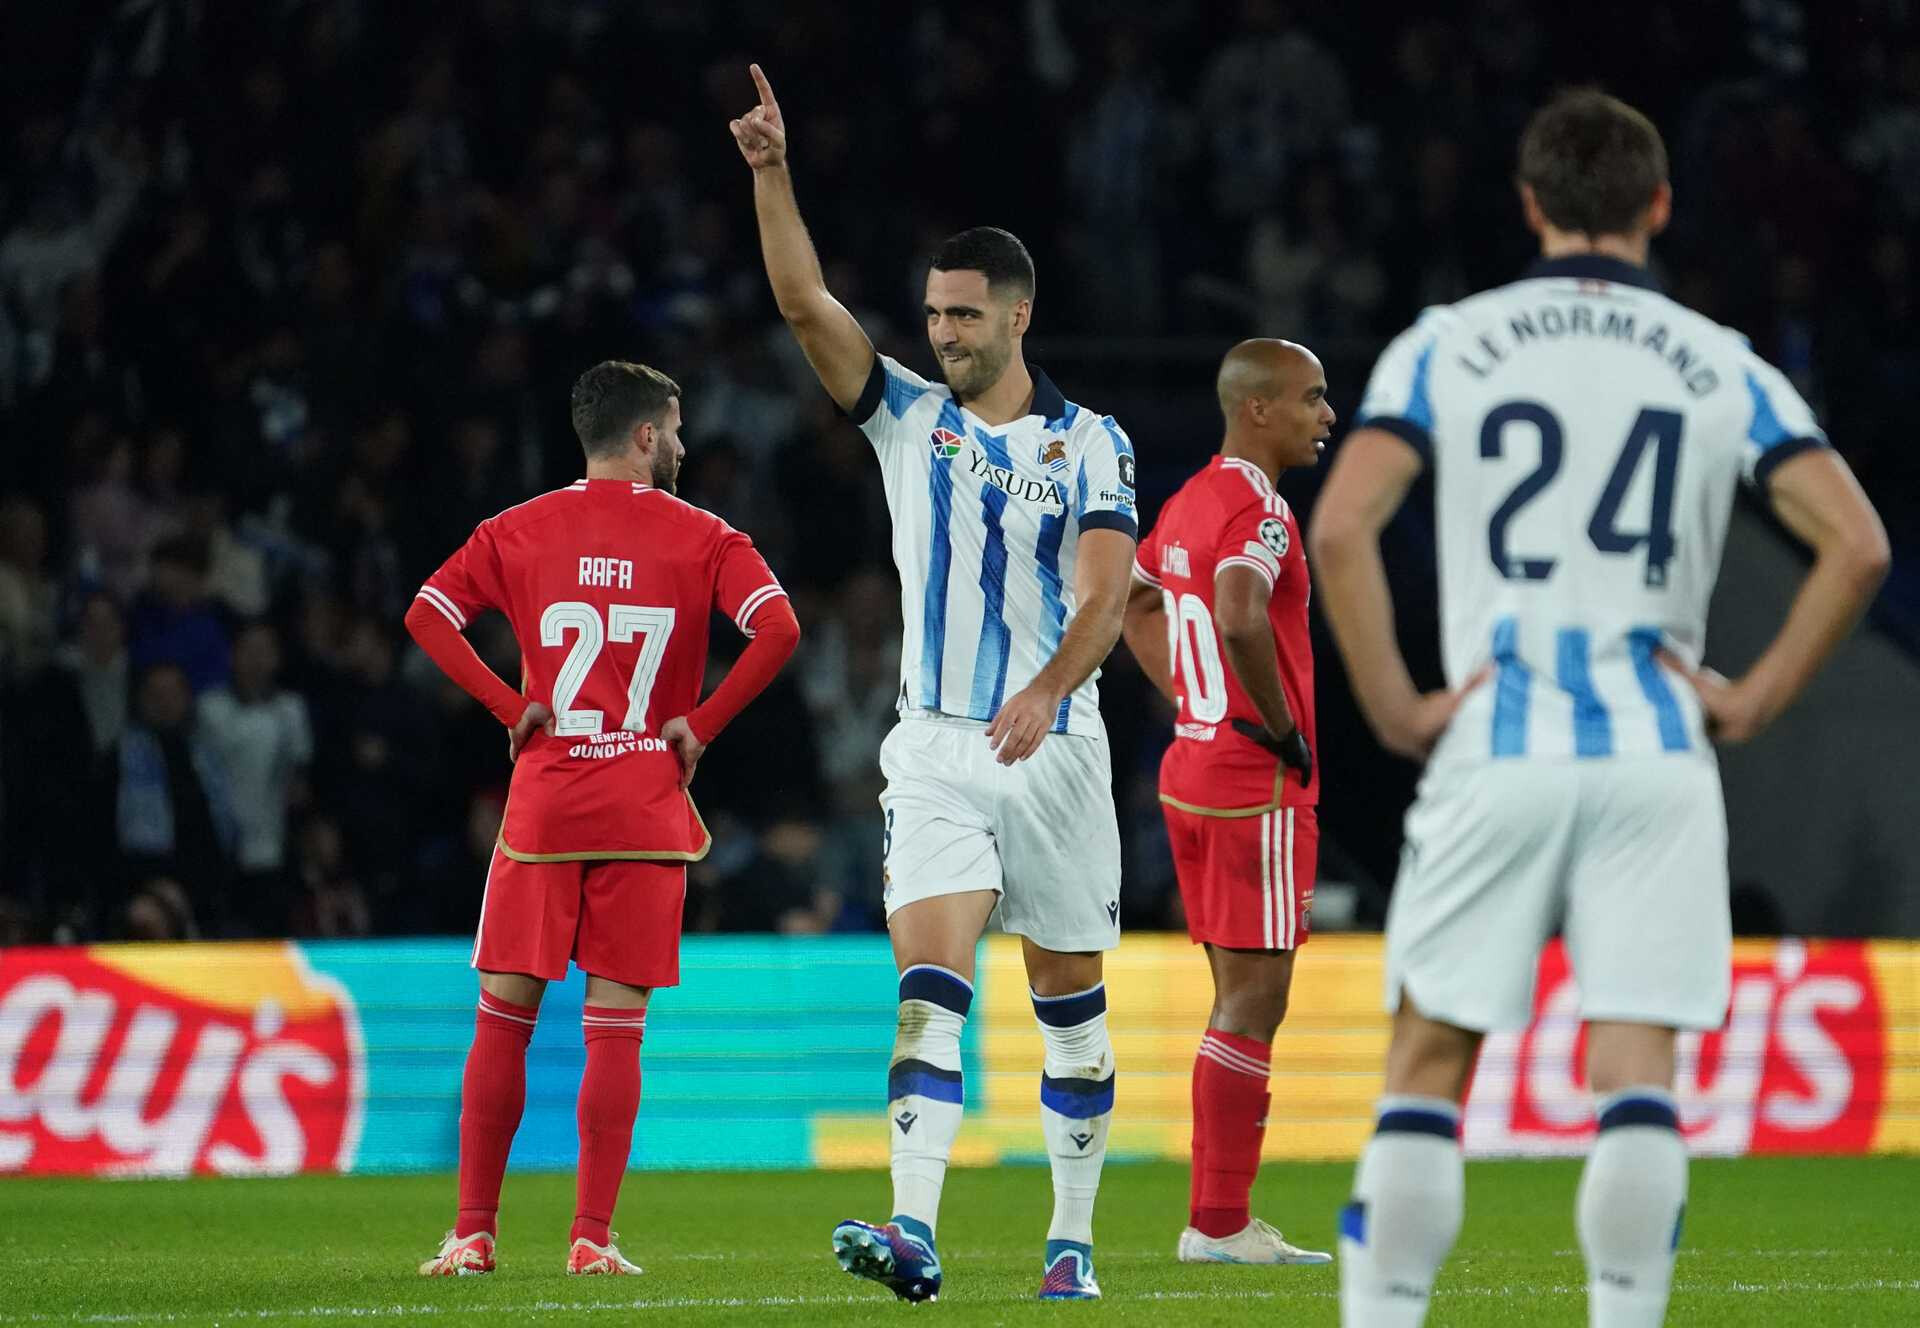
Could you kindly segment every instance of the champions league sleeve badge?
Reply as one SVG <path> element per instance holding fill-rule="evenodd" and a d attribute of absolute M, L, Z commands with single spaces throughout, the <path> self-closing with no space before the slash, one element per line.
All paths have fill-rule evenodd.
<path fill-rule="evenodd" d="M 1285 522 L 1277 517 L 1269 517 L 1262 521 L 1258 529 L 1259 538 L 1264 546 L 1277 557 L 1285 557 L 1290 546 L 1290 536 Z"/>

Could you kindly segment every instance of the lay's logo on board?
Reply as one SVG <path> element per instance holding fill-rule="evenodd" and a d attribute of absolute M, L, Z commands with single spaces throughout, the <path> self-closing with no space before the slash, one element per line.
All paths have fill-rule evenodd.
<path fill-rule="evenodd" d="M 0 1171 L 100 1175 L 272 1174 L 350 1169 L 359 1140 L 366 1071 L 358 1014 L 348 993 L 333 979 L 314 973 L 291 943 L 253 943 L 11 950 L 0 957 Z"/>

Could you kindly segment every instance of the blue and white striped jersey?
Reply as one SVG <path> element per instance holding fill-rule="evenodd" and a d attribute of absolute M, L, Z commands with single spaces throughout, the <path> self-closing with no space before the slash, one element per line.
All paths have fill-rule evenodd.
<path fill-rule="evenodd" d="M 1005 698 L 1023 689 L 1054 654 L 1075 608 L 1074 573 L 1079 532 L 1097 527 L 1138 535 L 1132 443 L 1114 421 L 1066 401 L 1047 376 L 1035 368 L 1032 414 L 992 429 L 954 400 L 949 387 L 928 381 L 886 356 L 876 356 L 873 372 L 851 416 L 873 444 L 881 463 L 893 527 L 893 551 L 901 582 L 904 633 L 900 706 L 989 722 Z M 1062 703 L 1052 732 L 1089 734 L 1101 731 L 1095 674 Z"/>
<path fill-rule="evenodd" d="M 1739 335 L 1667 298 L 1644 269 L 1597 255 L 1541 261 L 1520 281 L 1427 311 L 1380 356 L 1363 399 L 1358 422 L 1395 433 L 1419 451 L 1433 471 L 1445 672 L 1455 687 L 1491 660 L 1495 677 L 1464 700 L 1433 759 L 1600 757 L 1668 752 L 1709 753 L 1696 696 L 1653 659 L 1657 645 L 1697 664 L 1738 480 L 1762 486 L 1774 465 L 1826 440 L 1800 394 Z"/>

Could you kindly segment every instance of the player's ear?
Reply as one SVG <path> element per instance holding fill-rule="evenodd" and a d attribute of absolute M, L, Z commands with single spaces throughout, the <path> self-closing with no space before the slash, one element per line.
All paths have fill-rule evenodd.
<path fill-rule="evenodd" d="M 1656 189 L 1650 201 L 1646 215 L 1646 232 L 1649 237 L 1660 234 L 1665 230 L 1671 219 L 1673 198 L 1671 184 L 1663 181 Z"/>
<path fill-rule="evenodd" d="M 1516 179 L 1516 186 L 1522 206 L 1523 216 L 1528 229 L 1537 236 L 1543 234 L 1547 226 L 1547 222 L 1531 186 Z"/>
<path fill-rule="evenodd" d="M 1023 298 L 1014 302 L 1012 310 L 1011 336 L 1022 337 L 1030 325 L 1032 304 L 1031 298 Z"/>

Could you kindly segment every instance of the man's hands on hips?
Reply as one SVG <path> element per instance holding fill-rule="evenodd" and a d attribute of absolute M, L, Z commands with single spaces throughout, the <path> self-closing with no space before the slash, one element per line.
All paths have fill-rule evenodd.
<path fill-rule="evenodd" d="M 1009 765 L 1031 756 L 1039 747 L 1055 723 L 1063 697 L 1038 683 L 1030 685 L 1005 701 L 988 726 L 986 735 L 999 763 Z"/>
<path fill-rule="evenodd" d="M 544 704 L 537 702 L 529 702 L 519 720 L 511 729 L 509 735 L 509 762 L 515 761 L 533 735 L 543 730 L 553 717 L 552 711 Z"/>
<path fill-rule="evenodd" d="M 1232 719 L 1231 728 L 1279 758 L 1284 765 L 1298 772 L 1302 788 L 1311 783 L 1313 769 L 1313 756 L 1310 748 L 1297 724 L 1291 727 L 1286 734 L 1276 737 L 1266 727 L 1241 719 Z"/>
<path fill-rule="evenodd" d="M 1488 665 L 1481 668 L 1458 688 L 1408 693 L 1391 707 L 1363 708 L 1383 746 L 1396 754 L 1417 762 L 1426 760 L 1450 724 L 1454 714 L 1467 695 L 1493 675 L 1493 667 Z"/>
<path fill-rule="evenodd" d="M 685 717 L 675 717 L 662 724 L 661 737 L 672 747 L 680 761 L 682 772 L 681 785 L 682 789 L 690 787 L 698 761 L 706 749 L 706 744 L 698 739 Z"/>
<path fill-rule="evenodd" d="M 1692 687 L 1701 704 L 1705 726 L 1710 740 L 1722 745 L 1736 745 L 1750 740 L 1764 730 L 1772 717 L 1765 712 L 1750 682 L 1746 678 L 1730 680 L 1715 670 L 1702 666 L 1695 669 L 1669 651 L 1662 649 L 1656 653 L 1661 663 L 1681 676 Z"/>

